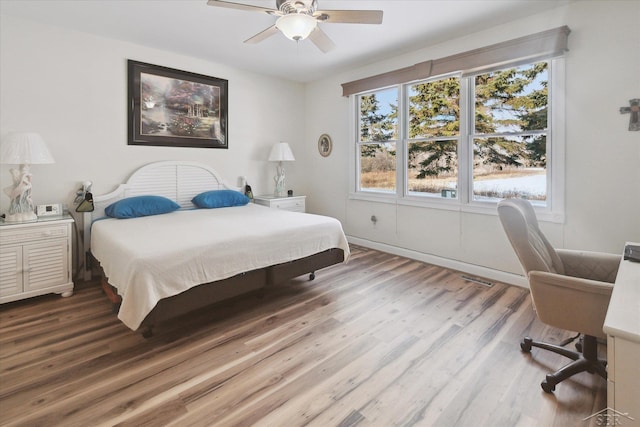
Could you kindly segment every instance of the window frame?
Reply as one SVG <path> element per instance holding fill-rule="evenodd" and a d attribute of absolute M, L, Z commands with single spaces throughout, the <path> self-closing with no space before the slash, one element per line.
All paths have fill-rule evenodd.
<path fill-rule="evenodd" d="M 422 199 L 428 199 L 432 201 L 447 200 L 452 200 L 455 202 L 460 197 L 453 199 L 441 198 L 426 194 L 421 195 L 416 192 L 409 194 L 409 176 L 407 163 L 409 144 L 413 142 L 433 140 L 457 140 L 457 148 L 458 164 L 460 164 L 460 156 L 461 142 L 464 137 L 464 133 L 466 118 L 464 118 L 464 112 L 462 109 L 459 119 L 459 124 L 458 135 L 454 137 L 418 138 L 408 138 L 406 134 L 409 129 L 409 122 L 410 118 L 409 111 L 409 91 L 410 87 L 417 84 L 437 81 L 455 77 L 459 79 L 459 102 L 461 106 L 466 100 L 465 94 L 466 89 L 463 85 L 464 80 L 460 73 L 448 73 L 443 75 L 429 77 L 429 78 L 403 84 L 401 89 L 404 94 L 403 103 L 403 121 L 402 126 L 404 146 L 403 147 L 404 159 L 403 168 L 404 172 L 403 179 L 403 194 L 405 199 L 410 201 L 414 200 L 419 203 Z M 460 185 L 460 170 L 458 170 L 457 179 L 457 189 L 461 188 Z M 444 201 L 445 205 L 450 202 Z"/>
<path fill-rule="evenodd" d="M 375 89 L 349 96 L 350 104 L 350 133 L 356 142 L 350 151 L 349 199 L 446 210 L 491 215 L 497 215 L 496 206 L 498 201 L 473 200 L 473 118 L 475 109 L 472 80 L 476 75 L 499 69 L 503 69 L 524 64 L 520 62 L 516 64 L 503 64 L 499 67 L 487 66 L 467 74 L 461 72 L 445 74 Z M 406 134 L 408 127 L 408 87 L 418 82 L 437 80 L 451 76 L 460 76 L 460 132 L 458 138 L 458 181 L 457 198 L 441 198 L 424 195 L 408 194 L 408 171 L 407 162 L 409 140 Z M 380 192 L 373 190 L 361 190 L 360 185 L 360 142 L 359 138 L 360 116 L 358 99 L 360 95 L 372 93 L 393 87 L 398 88 L 398 124 L 396 144 L 396 192 Z M 547 61 L 549 77 L 548 89 L 549 93 L 547 136 L 547 195 L 546 206 L 534 205 L 539 220 L 560 223 L 564 222 L 565 174 L 565 61 L 563 56 L 552 58 L 536 58 L 527 63 Z"/>
<path fill-rule="evenodd" d="M 355 192 L 359 194 L 366 194 L 368 198 L 376 200 L 387 200 L 391 198 L 395 199 L 398 194 L 398 165 L 397 160 L 402 139 L 401 129 L 403 126 L 398 119 L 396 126 L 396 138 L 385 141 L 361 141 L 360 134 L 361 114 L 358 99 L 362 96 L 370 95 L 396 86 L 385 87 L 357 94 L 350 96 L 351 103 L 356 107 L 351 109 L 352 113 L 355 113 L 355 119 L 351 121 L 351 126 L 355 125 L 355 163 L 355 187 L 350 184 L 350 188 L 355 188 Z M 396 187 L 395 191 L 386 191 L 361 188 L 361 180 L 359 179 L 362 165 L 361 164 L 360 147 L 364 145 L 377 144 L 383 144 L 386 143 L 394 143 L 396 146 Z M 400 110 L 403 101 L 400 94 L 398 92 L 398 107 Z M 402 117 L 399 111 L 398 116 Z M 353 165 L 352 160 L 349 165 Z"/>

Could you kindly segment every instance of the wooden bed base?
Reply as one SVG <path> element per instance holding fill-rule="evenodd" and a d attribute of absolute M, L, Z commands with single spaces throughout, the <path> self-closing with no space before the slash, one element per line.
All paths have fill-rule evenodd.
<path fill-rule="evenodd" d="M 146 338 L 150 337 L 155 326 L 174 318 L 248 291 L 276 284 L 306 274 L 310 274 L 309 279 L 313 280 L 315 276 L 315 271 L 344 261 L 344 252 L 340 249 L 330 249 L 320 253 L 300 259 L 240 274 L 230 278 L 210 283 L 199 285 L 177 295 L 160 300 L 151 312 L 146 316 L 141 325 L 142 335 Z M 115 288 L 108 283 L 108 279 L 102 274 L 101 286 L 114 308 L 114 312 L 118 312 L 121 299 Z"/>

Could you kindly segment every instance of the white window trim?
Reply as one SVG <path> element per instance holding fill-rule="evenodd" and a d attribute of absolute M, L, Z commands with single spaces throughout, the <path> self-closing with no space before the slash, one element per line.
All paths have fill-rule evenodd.
<path fill-rule="evenodd" d="M 467 157 L 466 167 L 458 169 L 458 199 L 433 198 L 426 196 L 407 195 L 406 182 L 407 171 L 405 157 L 407 142 L 404 123 L 398 123 L 398 139 L 396 145 L 396 191 L 391 193 L 372 191 L 364 191 L 359 188 L 359 131 L 357 95 L 350 95 L 350 133 L 353 147 L 349 152 L 349 199 L 373 202 L 438 209 L 497 216 L 496 202 L 484 201 L 474 201 L 471 195 L 472 189 L 472 173 L 473 163 L 469 157 L 472 155 L 468 129 L 474 109 L 470 107 L 468 80 L 461 78 L 461 87 L 460 102 L 467 106 L 466 113 L 460 116 L 460 134 L 458 150 L 458 158 Z M 547 130 L 547 141 L 551 146 L 547 148 L 549 153 L 547 168 L 547 192 L 548 196 L 546 206 L 534 206 L 539 221 L 563 223 L 565 219 L 565 84 L 565 57 L 546 59 L 551 64 L 549 81 L 550 101 L 550 124 Z M 405 111 L 406 85 L 399 85 L 398 104 Z M 406 110 L 401 116 L 406 120 Z"/>

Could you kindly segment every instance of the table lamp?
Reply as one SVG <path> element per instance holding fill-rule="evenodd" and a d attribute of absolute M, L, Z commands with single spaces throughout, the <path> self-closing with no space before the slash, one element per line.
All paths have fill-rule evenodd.
<path fill-rule="evenodd" d="M 10 168 L 13 184 L 3 189 L 10 199 L 9 210 L 5 218 L 5 222 L 16 222 L 33 221 L 37 219 L 31 197 L 32 183 L 32 175 L 30 171 L 30 164 L 49 164 L 55 162 L 44 141 L 39 134 L 31 132 L 23 132 L 21 133 L 11 133 L 2 138 L 0 145 L 0 163 L 20 165 L 19 169 Z"/>
<path fill-rule="evenodd" d="M 285 171 L 282 165 L 282 161 L 294 161 L 295 159 L 288 143 L 284 142 L 281 142 L 274 145 L 271 150 L 268 161 L 275 161 L 279 162 L 277 169 L 277 174 L 274 178 L 275 186 L 274 196 L 278 197 L 282 197 L 286 195 L 285 185 Z"/>

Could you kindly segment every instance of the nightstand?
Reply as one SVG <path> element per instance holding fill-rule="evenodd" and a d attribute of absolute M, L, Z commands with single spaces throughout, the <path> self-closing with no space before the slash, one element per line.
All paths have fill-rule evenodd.
<path fill-rule="evenodd" d="M 0 222 L 0 303 L 4 303 L 50 293 L 57 293 L 67 297 L 73 295 L 72 268 L 72 225 L 74 220 L 69 214 L 51 217 L 42 217 L 33 222 L 17 223 Z"/>
<path fill-rule="evenodd" d="M 305 203 L 306 196 L 277 197 L 270 195 L 262 195 L 254 197 L 254 203 L 272 208 L 281 209 L 290 211 L 301 212 L 306 212 Z"/>

